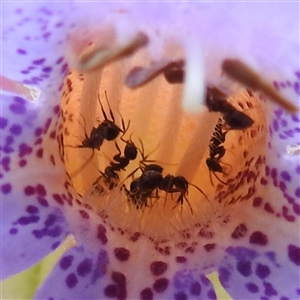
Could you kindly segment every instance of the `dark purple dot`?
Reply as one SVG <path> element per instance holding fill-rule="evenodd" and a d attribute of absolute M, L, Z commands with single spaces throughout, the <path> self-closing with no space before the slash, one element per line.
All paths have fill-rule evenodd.
<path fill-rule="evenodd" d="M 257 207 L 261 205 L 263 199 L 260 197 L 256 197 L 255 199 L 254 197 L 253 204 L 251 204 L 255 207 Z"/>
<path fill-rule="evenodd" d="M 2 185 L 1 186 L 1 190 L 3 194 L 9 194 L 11 192 L 12 188 L 11 184 L 7 183 Z"/>
<path fill-rule="evenodd" d="M 74 259 L 75 258 L 71 255 L 66 255 L 68 256 L 64 256 L 59 263 L 61 269 L 63 270 L 67 270 L 71 265 Z"/>
<path fill-rule="evenodd" d="M 208 293 L 207 294 L 208 299 L 215 300 L 217 300 L 217 298 L 216 294 L 214 290 L 210 289 Z"/>
<path fill-rule="evenodd" d="M 221 283 L 225 286 L 226 283 L 228 283 L 231 274 L 229 270 L 225 268 L 220 268 L 219 271 L 219 276 Z"/>
<path fill-rule="evenodd" d="M 288 181 L 292 180 L 291 179 L 291 177 L 288 172 L 284 171 L 282 173 L 281 171 L 281 176 L 283 180 Z"/>
<path fill-rule="evenodd" d="M 154 282 L 153 287 L 154 291 L 158 293 L 160 293 L 164 292 L 167 288 L 169 284 L 169 280 L 166 278 L 162 278 L 158 279 Z"/>
<path fill-rule="evenodd" d="M 12 134 L 16 135 L 20 135 L 22 132 L 22 127 L 19 125 L 15 124 L 11 126 L 10 131 Z"/>
<path fill-rule="evenodd" d="M 211 250 L 215 249 L 216 245 L 217 244 L 211 243 L 209 244 L 204 245 L 204 249 L 208 252 L 213 251 Z"/>
<path fill-rule="evenodd" d="M 12 236 L 13 235 L 17 233 L 18 231 L 18 229 L 16 228 L 11 228 L 9 232 Z"/>
<path fill-rule="evenodd" d="M 48 227 L 52 226 L 56 222 L 57 218 L 55 214 L 49 214 L 47 218 L 44 223 L 45 226 Z"/>
<path fill-rule="evenodd" d="M 274 119 L 273 123 L 273 127 L 274 131 L 276 131 L 277 132 L 279 128 L 279 125 L 276 119 L 275 121 Z"/>
<path fill-rule="evenodd" d="M 49 205 L 47 200 L 43 198 L 39 197 L 37 199 L 40 205 L 44 207 L 48 207 Z"/>
<path fill-rule="evenodd" d="M 237 269 L 239 273 L 245 277 L 247 277 L 252 273 L 251 268 L 251 262 L 249 261 L 239 261 L 237 264 Z"/>
<path fill-rule="evenodd" d="M 201 293 L 202 288 L 201 287 L 200 283 L 195 281 L 196 282 L 192 282 L 192 283 L 189 290 L 191 295 L 195 296 L 199 296 Z"/>
<path fill-rule="evenodd" d="M 151 273 L 155 276 L 159 276 L 163 274 L 167 269 L 167 263 L 166 263 L 162 261 L 154 261 L 156 262 L 152 262 L 150 266 Z"/>
<path fill-rule="evenodd" d="M 82 218 L 87 219 L 89 219 L 89 214 L 84 210 L 79 210 L 79 212 Z"/>
<path fill-rule="evenodd" d="M 23 159 L 19 161 L 19 166 L 22 167 L 26 166 L 27 162 L 27 160 Z"/>
<path fill-rule="evenodd" d="M 179 263 L 185 263 L 187 260 L 187 258 L 183 256 L 177 256 L 176 258 L 176 262 Z"/>
<path fill-rule="evenodd" d="M 34 194 L 35 192 L 35 188 L 32 186 L 27 186 L 24 188 L 24 192 L 26 196 L 30 196 Z"/>
<path fill-rule="evenodd" d="M 234 230 L 231 236 L 232 238 L 236 239 L 243 238 L 246 234 L 248 230 L 246 224 L 242 223 L 243 224 L 239 224 Z"/>
<path fill-rule="evenodd" d="M 31 215 L 33 216 L 26 217 L 24 216 L 19 218 L 18 220 L 18 224 L 22 225 L 26 225 L 34 223 L 37 223 L 39 221 L 40 217 L 39 216 Z"/>
<path fill-rule="evenodd" d="M 112 284 L 107 286 L 104 289 L 104 293 L 106 297 L 111 298 L 115 298 L 117 296 L 118 292 L 118 287 L 115 285 Z"/>
<path fill-rule="evenodd" d="M 57 249 L 60 244 L 59 240 L 58 242 L 53 243 L 51 247 L 52 251 L 53 250 Z"/>
<path fill-rule="evenodd" d="M 56 61 L 56 64 L 60 64 L 63 60 L 65 58 L 61 57 Z"/>
<path fill-rule="evenodd" d="M 252 293 L 257 293 L 259 290 L 258 286 L 256 284 L 249 282 L 251 283 L 248 283 L 245 285 L 249 292 Z"/>
<path fill-rule="evenodd" d="M 17 53 L 21 54 L 22 55 L 23 55 L 27 54 L 27 51 L 23 49 L 19 49 L 21 48 L 17 49 Z"/>
<path fill-rule="evenodd" d="M 298 215 L 300 215 L 300 205 L 296 203 L 294 203 L 293 206 L 293 211 Z"/>
<path fill-rule="evenodd" d="M 287 297 L 284 296 L 280 297 L 280 299 L 278 300 L 291 300 Z"/>
<path fill-rule="evenodd" d="M 300 248 L 294 245 L 290 244 L 288 247 L 288 256 L 289 258 L 295 265 L 300 266 Z"/>
<path fill-rule="evenodd" d="M 25 104 L 24 99 L 23 99 L 19 97 L 15 97 L 15 99 L 14 97 L 15 103 L 11 104 L 9 107 L 12 113 L 13 112 L 15 114 L 19 115 L 27 113 L 26 112 L 26 108 Z"/>
<path fill-rule="evenodd" d="M 49 67 L 44 67 L 42 70 L 43 72 L 48 73 L 52 71 L 52 68 L 48 66 Z"/>
<path fill-rule="evenodd" d="M 129 259 L 130 255 L 130 251 L 125 248 L 121 247 L 119 248 L 115 248 L 114 250 L 114 254 L 117 259 L 121 261 L 127 261 Z"/>
<path fill-rule="evenodd" d="M 43 129 L 39 127 L 37 129 L 36 127 L 35 134 L 37 137 L 41 135 L 43 133 Z"/>
<path fill-rule="evenodd" d="M 36 206 L 31 205 L 27 206 L 27 207 L 26 211 L 30 214 L 34 214 L 38 213 L 39 210 Z"/>
<path fill-rule="evenodd" d="M 106 234 L 106 229 L 103 225 L 99 225 L 98 228 L 97 233 L 97 237 L 101 242 L 103 245 L 107 243 L 108 240 Z"/>
<path fill-rule="evenodd" d="M 44 186 L 40 184 L 39 183 L 36 187 L 36 191 L 38 195 L 43 196 L 47 195 L 46 194 L 46 191 Z"/>
<path fill-rule="evenodd" d="M 77 285 L 78 281 L 78 280 L 75 274 L 73 273 L 72 273 L 68 275 L 66 279 L 66 283 L 67 287 L 72 288 L 73 288 Z"/>
<path fill-rule="evenodd" d="M 256 268 L 256 271 L 255 272 L 257 276 L 261 279 L 264 279 L 270 275 L 270 270 L 268 266 L 262 264 L 258 264 Z"/>
<path fill-rule="evenodd" d="M 58 203 L 62 205 L 64 205 L 64 203 L 62 197 L 58 194 L 53 194 L 53 199 Z"/>
<path fill-rule="evenodd" d="M 175 294 L 174 297 L 175 300 L 187 300 L 188 299 L 187 295 L 183 292 L 179 292 Z"/>
<path fill-rule="evenodd" d="M 295 192 L 296 197 L 300 198 L 300 188 L 297 188 Z"/>
<path fill-rule="evenodd" d="M 80 263 L 77 268 L 77 271 L 78 275 L 84 277 L 90 273 L 92 269 L 92 260 L 87 258 L 85 259 L 81 262 Z"/>
<path fill-rule="evenodd" d="M 140 293 L 140 299 L 143 300 L 153 300 L 154 296 L 154 294 L 152 290 L 150 289 L 152 288 L 147 288 L 143 289 Z"/>
<path fill-rule="evenodd" d="M 0 117 L 0 128 L 3 129 L 7 126 L 8 122 L 8 120 L 2 117 Z"/>
<path fill-rule="evenodd" d="M 40 65 L 44 63 L 45 62 L 45 58 L 40 59 L 34 60 L 31 62 L 35 65 Z"/>
<path fill-rule="evenodd" d="M 112 275 L 112 280 L 120 287 L 125 287 L 126 285 L 126 279 L 125 275 L 119 272 L 113 272 Z"/>
<path fill-rule="evenodd" d="M 263 284 L 265 288 L 265 295 L 270 297 L 271 296 L 276 296 L 278 294 L 276 290 L 274 288 L 271 283 L 267 282 L 263 282 Z"/>
<path fill-rule="evenodd" d="M 263 246 L 265 246 L 267 243 L 268 242 L 267 237 L 266 235 L 259 231 L 257 231 L 252 233 L 249 240 L 251 244 L 255 244 Z"/>

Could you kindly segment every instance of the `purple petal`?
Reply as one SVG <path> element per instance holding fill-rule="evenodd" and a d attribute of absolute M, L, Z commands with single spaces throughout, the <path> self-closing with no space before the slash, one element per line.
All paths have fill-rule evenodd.
<path fill-rule="evenodd" d="M 270 251 L 265 252 L 252 250 L 240 247 L 231 247 L 227 249 L 226 256 L 219 269 L 220 281 L 234 299 L 297 299 L 299 296 L 299 276 L 300 250 L 297 246 L 289 245 L 285 245 L 282 250 L 284 251 L 284 257 L 277 256 L 276 252 Z"/>

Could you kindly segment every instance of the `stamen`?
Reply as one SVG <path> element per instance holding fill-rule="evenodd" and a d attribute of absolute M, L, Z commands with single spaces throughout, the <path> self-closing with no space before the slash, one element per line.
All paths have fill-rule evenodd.
<path fill-rule="evenodd" d="M 222 64 L 222 68 L 223 72 L 233 79 L 242 84 L 254 90 L 259 90 L 265 94 L 274 102 L 281 106 L 286 110 L 291 113 L 296 113 L 299 109 L 298 107 L 291 103 L 278 93 L 274 87 L 263 79 L 260 75 L 244 63 L 238 60 L 230 59 L 225 59 Z"/>
<path fill-rule="evenodd" d="M 186 65 L 185 82 L 183 96 L 183 108 L 186 112 L 191 114 L 198 113 L 203 105 L 205 97 L 204 66 L 202 54 L 199 47 L 193 43 L 186 45 Z"/>
<path fill-rule="evenodd" d="M 32 87 L 10 79 L 1 75 L 0 76 L 0 89 L 4 91 L 15 93 L 31 101 L 35 102 L 39 100 L 41 93 L 41 91 L 34 87 Z"/>
<path fill-rule="evenodd" d="M 103 49 L 102 47 L 94 50 L 92 53 L 83 53 L 79 58 L 77 63 L 75 67 L 81 71 L 91 71 L 102 68 L 104 65 L 119 59 L 123 57 L 129 56 L 135 52 L 139 49 L 147 45 L 149 41 L 148 37 L 143 33 L 139 32 L 130 40 L 124 45 L 114 46 L 110 48 Z"/>
<path fill-rule="evenodd" d="M 130 88 L 136 88 L 141 86 L 147 83 L 162 73 L 167 71 L 177 66 L 183 66 L 184 62 L 183 60 L 178 60 L 180 61 L 162 61 L 153 63 L 151 66 L 147 67 L 136 67 L 130 70 L 130 71 L 127 75 L 125 80 L 125 84 Z"/>

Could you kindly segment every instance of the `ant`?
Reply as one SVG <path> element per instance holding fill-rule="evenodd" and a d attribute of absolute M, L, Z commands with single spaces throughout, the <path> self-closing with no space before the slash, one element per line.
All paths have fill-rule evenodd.
<path fill-rule="evenodd" d="M 84 117 L 82 117 L 84 122 L 84 126 L 80 124 L 84 130 L 85 138 L 82 142 L 83 143 L 75 148 L 88 148 L 92 149 L 92 154 L 82 166 L 77 170 L 70 175 L 73 177 L 77 176 L 88 164 L 93 158 L 95 149 L 99 150 L 105 140 L 110 141 L 115 140 L 120 133 L 126 134 L 125 133 L 129 127 L 130 121 L 125 129 L 125 125 L 124 120 L 121 115 L 122 129 L 115 124 L 115 118 L 109 103 L 106 91 L 105 92 L 105 96 L 109 109 L 111 120 L 109 120 L 102 104 L 98 94 L 98 99 L 104 119 L 105 120 L 96 127 L 93 127 L 90 133 L 90 136 L 88 136 L 85 130 L 86 124 Z"/>
<path fill-rule="evenodd" d="M 222 121 L 220 118 L 215 128 L 215 131 L 210 141 L 209 149 L 210 157 L 206 159 L 206 163 L 208 168 L 220 182 L 226 185 L 228 185 L 223 181 L 215 174 L 216 172 L 223 173 L 223 169 L 221 165 L 220 164 L 220 159 L 224 156 L 226 151 L 224 147 L 225 146 L 220 145 L 225 141 L 227 131 L 223 132 L 222 129 Z M 210 175 L 210 179 L 213 186 L 213 184 L 211 176 L 211 172 Z"/>
<path fill-rule="evenodd" d="M 221 91 L 215 87 L 207 87 L 206 96 L 206 105 L 210 111 L 216 112 L 220 112 L 223 116 L 225 122 L 228 127 L 233 130 L 243 130 L 248 128 L 252 126 L 254 122 L 249 116 L 242 112 L 236 109 L 230 104 L 226 101 L 227 96 Z"/>
<path fill-rule="evenodd" d="M 175 193 L 179 192 L 180 194 L 178 198 L 177 199 L 177 203 L 174 207 L 173 210 L 177 205 L 181 204 L 181 213 L 184 200 L 187 202 L 193 215 L 193 211 L 190 203 L 187 198 L 189 185 L 190 185 L 196 188 L 200 193 L 204 195 L 205 198 L 209 201 L 209 200 L 206 195 L 200 188 L 193 184 L 188 182 L 185 177 L 181 176 L 166 175 L 162 180 L 160 184 L 159 188 L 167 193 Z"/>

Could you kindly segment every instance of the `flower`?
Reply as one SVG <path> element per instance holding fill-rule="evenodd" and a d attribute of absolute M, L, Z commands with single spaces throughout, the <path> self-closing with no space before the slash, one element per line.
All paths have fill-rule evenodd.
<path fill-rule="evenodd" d="M 2 94 L 1 131 L 2 170 L 1 185 L 2 258 L 1 279 L 12 275 L 30 266 L 58 247 L 71 232 L 78 244 L 66 252 L 36 294 L 36 299 L 101 299 L 105 298 L 130 299 L 193 299 L 215 299 L 215 292 L 206 274 L 217 269 L 222 283 L 234 299 L 294 299 L 300 296 L 299 279 L 300 251 L 298 238 L 300 188 L 298 178 L 300 171 L 298 157 L 291 155 L 299 142 L 299 117 L 286 113 L 277 106 L 258 100 L 258 96 L 220 75 L 222 60 L 232 57 L 248 64 L 296 104 L 299 91 L 298 3 L 104 3 L 37 3 L 3 3 L 3 85 L 8 92 Z M 215 187 L 211 184 L 206 166 L 198 167 L 205 153 L 219 115 L 205 112 L 190 117 L 167 95 L 180 93 L 180 86 L 169 85 L 165 98 L 155 92 L 162 81 L 153 82 L 140 95 L 138 90 L 130 92 L 132 104 L 120 109 L 125 122 L 123 131 L 132 130 L 132 140 L 141 138 L 145 150 L 138 149 L 142 159 L 152 151 L 156 161 L 165 163 L 163 170 L 189 178 L 189 198 L 177 198 L 179 204 L 173 209 L 179 188 L 166 187 L 166 208 L 160 200 L 143 209 L 137 209 L 125 201 L 128 195 L 113 187 L 104 197 L 91 195 L 89 188 L 116 148 L 114 143 L 104 143 L 99 155 L 93 155 L 88 166 L 82 165 L 82 160 L 86 159 L 87 151 L 70 147 L 78 144 L 76 137 L 83 133 L 78 116 L 82 113 L 86 128 L 92 128 L 97 117 L 96 101 L 103 63 L 134 53 L 142 45 L 146 51 L 133 57 L 139 66 L 147 58 L 157 70 L 155 62 L 174 61 L 186 56 L 186 79 L 183 105 L 188 110 L 198 110 L 200 105 L 190 100 L 203 92 L 202 81 L 225 90 L 232 95 L 231 103 L 250 110 L 249 114 L 258 126 L 245 131 L 230 131 L 225 146 L 232 157 L 226 154 L 229 179 L 225 175 L 220 178 L 230 185 L 219 184 Z M 125 61 L 108 70 L 100 84 L 108 89 L 110 83 L 112 112 L 118 111 L 116 100 L 121 94 L 121 78 L 112 75 L 124 72 L 132 62 Z M 164 119 L 170 110 L 168 122 L 174 131 L 166 129 L 156 152 L 156 135 L 146 133 L 153 131 L 158 134 Z M 32 91 L 30 85 L 41 91 L 39 101 L 33 102 L 10 93 L 14 91 L 23 94 Z M 89 69 L 83 81 L 76 71 L 69 73 L 68 64 L 74 68 Z M 138 114 L 128 126 L 132 106 L 137 108 Z M 148 98 L 155 99 L 156 121 L 149 112 L 154 110 Z M 19 81 L 28 87 L 8 89 L 5 81 L 16 87 Z M 103 172 L 98 189 L 111 178 Z M 101 113 L 113 120 L 106 106 Z M 272 15 L 272 20 L 266 24 L 266 10 Z M 167 161 L 170 157 L 183 158 L 174 163 Z M 178 133 L 178 147 L 172 146 Z M 200 83 L 190 85 L 194 77 Z M 64 92 L 61 107 L 60 101 L 63 88 Z M 90 52 L 80 54 L 83 49 Z"/>

